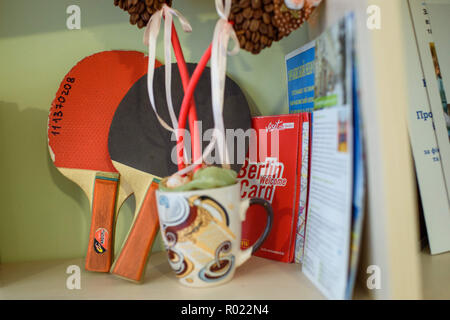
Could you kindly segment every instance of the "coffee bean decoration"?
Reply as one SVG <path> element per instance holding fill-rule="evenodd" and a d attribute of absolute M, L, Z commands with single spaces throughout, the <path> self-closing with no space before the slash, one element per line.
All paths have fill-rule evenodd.
<path fill-rule="evenodd" d="M 251 32 L 256 32 L 259 28 L 260 24 L 260 20 L 254 19 L 252 19 L 249 28 Z"/>
<path fill-rule="evenodd" d="M 241 48 L 254 54 L 258 54 L 263 49 L 271 46 L 274 41 L 278 41 L 289 34 L 307 20 L 314 8 L 311 3 L 321 1 L 315 0 L 304 0 L 305 4 L 301 10 L 292 10 L 287 8 L 283 0 L 232 0 L 232 4 L 231 13 L 229 17 L 234 23 L 234 28 L 238 37 Z"/>
<path fill-rule="evenodd" d="M 252 0 L 251 3 L 253 9 L 257 9 L 261 8 L 262 2 L 262 0 Z"/>
<path fill-rule="evenodd" d="M 234 28 L 237 34 L 241 48 L 254 54 L 259 53 L 263 48 L 268 47 L 271 43 L 269 40 L 269 30 L 272 23 L 273 11 L 273 0 L 233 0 L 231 9 L 230 20 L 234 22 Z M 275 28 L 272 25 L 272 36 L 276 37 L 277 33 Z M 261 41 L 262 35 L 265 36 L 265 40 Z"/>
<path fill-rule="evenodd" d="M 165 3 L 169 6 L 173 5 L 172 4 L 172 0 L 114 0 L 114 5 L 127 12 L 130 14 L 130 24 L 135 25 L 140 29 L 146 26 L 152 14 L 161 9 L 163 4 Z M 250 0 L 248 0 L 248 1 L 250 6 Z"/>
<path fill-rule="evenodd" d="M 297 10 L 289 9 L 286 5 L 285 0 L 273 0 L 274 4 L 274 25 L 278 28 L 280 36 L 284 37 L 288 35 L 293 31 L 299 28 L 310 16 L 314 9 L 311 1 L 304 1 L 303 9 Z"/>
<path fill-rule="evenodd" d="M 251 19 L 253 15 L 253 11 L 251 7 L 248 7 L 244 9 L 242 14 L 245 19 Z"/>
<path fill-rule="evenodd" d="M 254 54 L 258 54 L 263 49 L 271 46 L 274 41 L 278 41 L 289 34 L 307 20 L 314 8 L 312 3 L 321 1 L 317 0 L 305 0 L 303 8 L 299 10 L 289 9 L 285 4 L 285 0 L 232 0 L 232 6 L 229 18 L 234 22 L 234 28 L 239 39 L 240 47 Z M 157 11 L 161 9 L 163 4 L 172 5 L 172 0 L 114 0 L 114 5 L 130 14 L 130 23 L 140 28 L 145 27 L 153 14 Z"/>

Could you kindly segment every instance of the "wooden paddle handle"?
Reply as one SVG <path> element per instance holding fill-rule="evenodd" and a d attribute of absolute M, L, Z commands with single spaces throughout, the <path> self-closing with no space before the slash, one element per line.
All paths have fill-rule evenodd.
<path fill-rule="evenodd" d="M 159 228 L 159 222 L 156 203 L 156 196 L 155 192 L 158 188 L 158 184 L 153 182 L 149 188 L 139 211 L 135 219 L 134 223 L 119 255 L 114 262 L 111 273 L 125 279 L 139 282 L 143 277 L 149 254 L 151 250 L 153 242 Z"/>
<path fill-rule="evenodd" d="M 118 178 L 110 177 L 96 176 L 93 197 L 91 225 L 88 248 L 85 265 L 85 269 L 89 271 L 104 272 L 109 272 L 111 265 L 113 254 L 113 230 L 115 211 L 115 207 L 118 183 Z"/>

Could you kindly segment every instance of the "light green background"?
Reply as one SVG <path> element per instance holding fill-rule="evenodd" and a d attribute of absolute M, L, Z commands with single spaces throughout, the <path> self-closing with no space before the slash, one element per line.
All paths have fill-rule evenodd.
<path fill-rule="evenodd" d="M 48 155 L 46 131 L 48 111 L 60 82 L 66 73 L 81 59 L 98 51 L 118 49 L 146 51 L 142 41 L 143 31 L 128 23 L 129 15 L 113 5 L 113 0 L 71 0 L 0 0 L 0 166 L 1 172 L 0 195 L 0 263 L 48 259 L 70 258 L 83 256 L 86 250 L 90 220 L 89 203 L 79 187 L 65 178 L 55 169 Z M 279 114 L 288 112 L 284 55 L 307 42 L 306 26 L 256 56 L 243 51 L 228 60 L 228 74 L 243 88 L 254 114 Z M 213 28 L 217 18 L 213 0 L 174 0 L 174 6 L 186 16 L 193 26 L 193 33 L 189 35 L 179 33 L 187 61 L 196 63 L 212 38 Z M 120 213 L 117 224 L 116 250 L 122 242 L 131 223 L 135 205 L 132 196 L 125 204 Z M 74 3 L 81 6 L 82 30 L 68 30 L 66 26 L 66 7 Z M 162 61 L 163 47 L 160 40 L 156 56 Z M 161 248 L 160 241 L 155 249 Z"/>

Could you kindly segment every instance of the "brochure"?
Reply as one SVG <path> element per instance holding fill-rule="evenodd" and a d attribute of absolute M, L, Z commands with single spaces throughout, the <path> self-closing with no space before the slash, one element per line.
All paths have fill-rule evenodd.
<path fill-rule="evenodd" d="M 363 195 L 361 183 L 357 185 L 360 190 L 356 199 L 354 189 L 354 124 L 353 103 L 354 89 L 353 40 L 354 36 L 353 15 L 348 15 L 337 24 L 329 29 L 316 40 L 315 71 L 315 89 L 314 110 L 312 117 L 310 180 L 303 273 L 330 299 L 346 299 L 351 292 L 354 281 L 349 281 L 352 247 L 360 241 L 351 241 L 352 231 L 360 232 L 360 219 L 356 225 L 352 225 L 353 203 L 357 202 L 357 217 L 361 217 L 361 191 Z M 362 141 L 358 140 L 358 150 L 362 148 Z M 363 175 L 358 175 L 359 182 L 363 181 Z M 357 161 L 361 160 L 359 150 Z M 361 168 L 358 162 L 358 173 Z"/>
<path fill-rule="evenodd" d="M 298 210 L 298 217 L 296 231 L 295 254 L 295 263 L 302 263 L 304 254 L 305 235 L 307 216 L 307 206 L 309 183 L 310 154 L 310 131 L 311 127 L 310 122 L 310 114 L 303 112 L 302 138 L 301 145 L 302 150 L 301 153 L 301 164 L 300 187 L 300 194 Z"/>
<path fill-rule="evenodd" d="M 450 3 L 435 1 L 409 0 L 411 20 L 406 27 L 407 45 L 410 51 L 407 62 L 408 66 L 409 91 L 412 95 L 411 100 L 409 120 L 409 132 L 416 170 L 419 188 L 431 254 L 437 254 L 450 250 L 450 221 L 449 186 L 450 171 L 449 116 L 449 108 L 448 99 L 450 92 L 450 66 L 448 32 L 445 27 L 447 18 L 450 13 Z M 408 40 L 415 36 L 416 41 Z"/>
<path fill-rule="evenodd" d="M 306 45 L 288 54 L 285 59 L 287 74 L 288 100 L 289 104 L 289 113 L 310 112 L 313 110 L 314 104 L 314 84 L 315 76 L 314 72 L 315 50 L 315 42 L 311 42 Z"/>
<path fill-rule="evenodd" d="M 356 278 L 360 253 L 361 240 L 364 218 L 364 212 L 366 200 L 366 184 L 365 167 L 364 140 L 362 128 L 362 122 L 360 110 L 358 71 L 356 52 L 353 38 L 353 43 L 352 47 L 353 53 L 353 83 L 352 87 L 353 95 L 353 124 L 354 142 L 353 175 L 353 189 L 352 212 L 351 250 L 350 251 L 350 264 L 348 280 L 345 299 L 352 299 Z"/>

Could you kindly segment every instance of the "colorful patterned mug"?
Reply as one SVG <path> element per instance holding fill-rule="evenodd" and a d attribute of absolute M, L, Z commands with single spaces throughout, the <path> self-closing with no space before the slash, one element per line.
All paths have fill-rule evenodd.
<path fill-rule="evenodd" d="M 264 199 L 256 198 L 241 201 L 240 194 L 240 183 L 220 188 L 179 192 L 170 192 L 158 190 L 156 196 L 162 236 L 167 250 L 169 263 L 182 284 L 192 287 L 207 287 L 224 283 L 232 279 L 236 268 L 249 259 L 253 253 L 260 247 L 267 237 L 272 227 L 273 213 L 270 203 Z M 267 223 L 264 232 L 255 244 L 246 250 L 240 250 L 242 223 L 245 219 L 247 210 L 252 205 L 263 205 L 267 214 Z"/>

